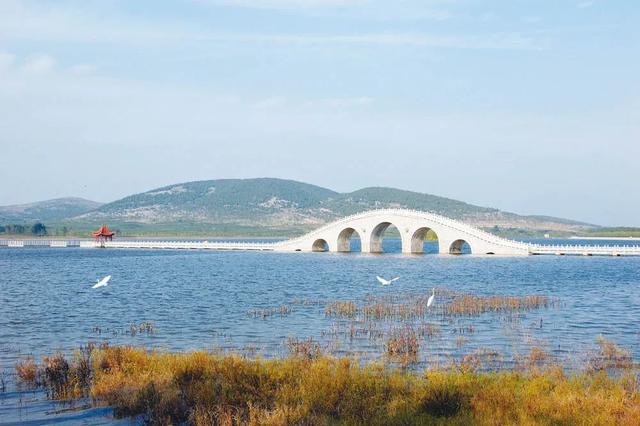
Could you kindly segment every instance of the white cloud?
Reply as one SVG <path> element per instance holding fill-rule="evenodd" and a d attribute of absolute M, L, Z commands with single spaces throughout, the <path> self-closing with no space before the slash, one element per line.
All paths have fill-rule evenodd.
<path fill-rule="evenodd" d="M 54 58 L 49 55 L 45 54 L 36 54 L 27 58 L 23 66 L 23 70 L 29 73 L 38 73 L 36 74 L 45 73 L 51 71 L 55 66 L 56 62 Z"/>

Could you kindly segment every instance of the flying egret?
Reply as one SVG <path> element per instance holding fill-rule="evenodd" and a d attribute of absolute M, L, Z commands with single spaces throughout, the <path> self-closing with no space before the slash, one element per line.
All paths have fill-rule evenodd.
<path fill-rule="evenodd" d="M 434 301 L 435 297 L 435 288 L 433 288 L 432 291 L 432 295 L 428 298 L 427 303 L 427 308 L 430 308 Z"/>
<path fill-rule="evenodd" d="M 390 280 L 387 280 L 379 276 L 376 276 L 377 280 L 383 285 L 389 285 L 394 281 L 398 280 L 401 277 L 396 277 Z"/>
<path fill-rule="evenodd" d="M 109 275 L 100 280 L 94 285 L 91 287 L 94 289 L 101 287 L 107 286 L 110 279 L 111 279 L 111 275 Z"/>

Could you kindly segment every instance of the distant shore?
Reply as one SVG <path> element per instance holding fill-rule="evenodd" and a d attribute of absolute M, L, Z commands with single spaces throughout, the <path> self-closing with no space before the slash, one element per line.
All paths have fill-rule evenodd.
<path fill-rule="evenodd" d="M 620 237 L 616 236 L 608 237 L 590 237 L 576 236 L 572 236 L 568 238 L 570 239 L 583 240 L 610 240 L 631 241 L 640 241 L 640 237 Z"/>

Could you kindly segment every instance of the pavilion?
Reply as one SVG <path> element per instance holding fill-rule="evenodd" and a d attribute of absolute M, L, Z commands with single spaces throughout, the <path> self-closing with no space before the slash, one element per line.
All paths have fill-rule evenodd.
<path fill-rule="evenodd" d="M 93 232 L 92 233 L 92 234 L 96 240 L 96 242 L 98 242 L 102 244 L 106 241 L 112 241 L 113 237 L 115 233 L 109 230 L 108 226 L 103 224 L 97 231 Z"/>

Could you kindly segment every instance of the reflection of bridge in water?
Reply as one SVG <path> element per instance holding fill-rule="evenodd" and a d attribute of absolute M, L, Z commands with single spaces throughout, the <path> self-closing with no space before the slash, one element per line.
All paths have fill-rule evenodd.
<path fill-rule="evenodd" d="M 401 209 L 382 209 L 369 211 L 349 216 L 325 225 L 300 237 L 278 242 L 161 241 L 133 241 L 121 240 L 98 243 L 91 241 L 51 241 L 49 245 L 53 247 L 65 247 L 69 246 L 90 247 L 161 249 L 257 250 L 288 252 L 351 252 L 353 240 L 359 239 L 362 253 L 383 253 L 383 240 L 386 229 L 394 226 L 399 233 L 402 253 L 413 254 L 424 253 L 424 241 L 431 236 L 437 238 L 438 253 L 443 254 L 520 255 L 553 254 L 558 255 L 640 255 L 640 246 L 585 245 L 548 245 L 530 244 L 502 238 L 467 224 L 434 213 Z M 13 247 L 31 246 L 27 241 L 0 241 L 0 245 Z M 39 246 L 48 245 L 43 242 L 38 242 Z"/>

